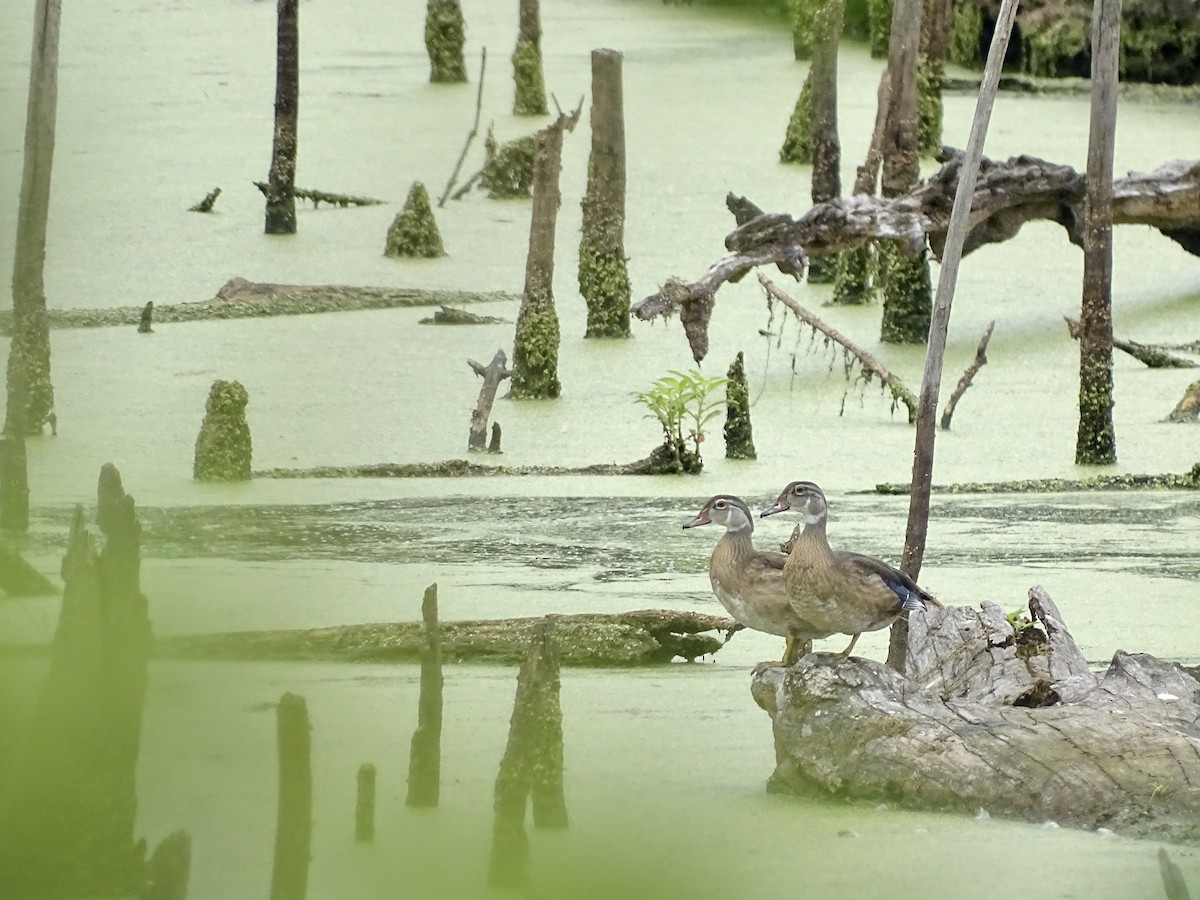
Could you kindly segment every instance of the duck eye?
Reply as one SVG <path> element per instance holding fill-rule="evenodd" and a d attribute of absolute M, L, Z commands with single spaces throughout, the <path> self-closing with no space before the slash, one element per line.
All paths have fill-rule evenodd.
<path fill-rule="evenodd" d="M 722 500 L 718 500 L 714 505 L 715 508 L 720 509 L 724 509 L 727 505 L 726 501 Z"/>

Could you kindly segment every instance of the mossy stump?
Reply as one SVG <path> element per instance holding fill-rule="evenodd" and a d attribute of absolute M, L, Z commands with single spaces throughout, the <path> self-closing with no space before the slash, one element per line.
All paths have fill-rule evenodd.
<path fill-rule="evenodd" d="M 739 352 L 728 370 L 726 388 L 726 419 L 724 429 L 727 459 L 756 459 L 757 455 L 753 442 L 748 385 L 745 372 L 743 352 Z"/>
<path fill-rule="evenodd" d="M 420 181 L 412 184 L 403 208 L 396 216 L 388 230 L 384 255 L 391 257 L 435 258 L 446 255 L 427 190 Z"/>
<path fill-rule="evenodd" d="M 892 0 L 867 0 L 868 20 L 868 41 L 871 58 L 879 59 L 888 57 L 891 30 L 893 7 Z"/>
<path fill-rule="evenodd" d="M 626 180 L 625 135 L 623 105 L 622 55 L 614 49 L 592 50 L 592 141 L 588 167 L 587 191 L 582 202 L 582 235 L 579 250 L 578 275 L 579 287 L 588 309 L 585 338 L 626 338 L 630 336 L 630 301 L 631 289 L 625 257 L 624 239 Z"/>
<path fill-rule="evenodd" d="M 813 160 L 811 132 L 811 77 L 806 77 L 792 115 L 786 130 L 784 141 L 780 151 L 780 159 L 781 163 L 811 164 Z"/>
<path fill-rule="evenodd" d="M 837 269 L 834 280 L 833 294 L 830 302 L 835 305 L 865 305 L 874 302 L 876 297 L 878 274 L 878 251 L 874 242 L 866 242 L 856 247 L 837 254 Z"/>
<path fill-rule="evenodd" d="M 933 157 L 940 149 L 942 141 L 943 115 L 944 107 L 942 95 L 942 88 L 944 81 L 944 63 L 922 55 L 919 60 L 918 71 L 917 103 L 918 107 L 918 150 L 923 157 Z"/>
<path fill-rule="evenodd" d="M 480 185 L 486 189 L 490 199 L 530 198 L 532 192 L 534 157 L 534 137 L 530 135 L 500 145 L 490 133 L 485 140 L 486 159 L 480 178 Z"/>
<path fill-rule="evenodd" d="M 513 114 L 521 116 L 548 115 L 548 108 L 545 89 L 540 46 L 541 33 L 539 0 L 520 0 L 519 15 L 519 36 L 512 56 L 513 74 L 515 88 Z"/>
<path fill-rule="evenodd" d="M 463 83 L 468 81 L 464 56 L 465 26 L 460 0 L 428 0 L 425 24 L 425 43 L 430 61 L 430 83 Z"/>
<path fill-rule="evenodd" d="M 217 380 L 213 383 L 206 404 L 206 411 L 196 443 L 193 475 L 196 481 L 248 481 L 251 477 L 252 440 L 244 411 L 248 403 L 248 392 L 238 381 Z"/>
<path fill-rule="evenodd" d="M 886 343 L 922 344 L 927 342 L 932 310 L 932 286 L 927 258 L 924 252 L 917 258 L 907 257 L 889 243 L 881 246 L 881 278 L 883 285 L 883 311 L 880 340 Z"/>

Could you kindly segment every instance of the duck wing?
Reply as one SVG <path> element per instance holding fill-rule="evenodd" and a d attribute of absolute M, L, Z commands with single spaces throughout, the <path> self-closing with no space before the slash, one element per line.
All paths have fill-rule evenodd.
<path fill-rule="evenodd" d="M 841 564 L 848 567 L 865 579 L 877 577 L 899 598 L 903 609 L 911 610 L 930 605 L 940 608 L 944 607 L 938 600 L 918 585 L 915 581 L 902 571 L 877 558 L 848 551 L 835 551 L 835 556 Z"/>

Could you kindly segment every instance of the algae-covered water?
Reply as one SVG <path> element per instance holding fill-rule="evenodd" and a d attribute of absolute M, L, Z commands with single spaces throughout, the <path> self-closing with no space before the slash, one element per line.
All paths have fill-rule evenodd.
<path fill-rule="evenodd" d="M 740 349 L 747 357 L 757 462 L 725 462 L 718 421 L 704 446 L 706 469 L 698 478 L 492 478 L 476 480 L 261 480 L 229 487 L 191 481 L 192 450 L 211 381 L 237 378 L 249 389 L 255 469 L 461 458 L 479 382 L 465 362 L 512 349 L 512 325 L 435 329 L 417 324 L 429 311 L 399 310 L 156 326 L 52 332 L 59 436 L 29 442 L 33 528 L 24 550 L 41 571 L 56 578 L 71 505 L 92 502 L 99 465 L 115 461 L 143 513 L 143 585 L 160 635 L 416 618 L 423 587 L 437 581 L 446 619 L 671 606 L 718 613 L 704 573 L 715 532 L 680 530 L 708 494 L 732 491 L 764 506 L 793 477 L 819 481 L 830 495 L 834 544 L 897 559 L 903 539 L 906 500 L 857 493 L 910 475 L 913 431 L 876 390 L 846 385 L 839 362 L 774 315 L 752 278 L 720 291 L 704 373 L 721 375 Z M 521 291 L 530 204 L 473 196 L 436 211 L 449 256 L 419 263 L 383 257 L 384 233 L 414 179 L 440 194 L 474 115 L 479 48 L 489 47 L 482 117 L 505 140 L 542 124 L 509 116 L 517 5 L 465 0 L 471 85 L 429 86 L 420 1 L 302 3 L 299 185 L 389 200 L 365 209 L 302 208 L 295 237 L 263 237 L 260 181 L 269 163 L 274 75 L 274 4 L 188 0 L 153 6 L 119 0 L 64 9 L 57 139 L 45 281 L 51 307 L 96 307 L 206 299 L 231 276 L 285 283 L 337 283 Z M 636 673 L 568 670 L 562 677 L 569 832 L 533 836 L 534 881 L 543 895 L 753 897 L 802 892 L 821 897 L 1160 897 L 1153 844 L 1077 831 L 768 795 L 763 788 L 774 763 L 769 721 L 749 697 L 749 668 L 781 650 L 774 638 L 742 632 L 711 661 Z M 193 835 L 192 898 L 253 897 L 269 885 L 275 797 L 274 702 L 286 690 L 306 696 L 313 721 L 316 826 L 310 897 L 483 896 L 494 775 L 506 737 L 515 672 L 492 666 L 457 667 L 447 672 L 442 809 L 413 813 L 403 807 L 408 740 L 416 718 L 416 667 L 158 662 L 152 666 L 139 775 L 139 830 L 153 842 L 178 827 Z M 778 165 L 777 152 L 803 77 L 787 32 L 772 20 L 634 0 L 544 0 L 547 89 L 571 109 L 590 88 L 588 50 L 606 45 L 623 51 L 630 182 L 626 247 L 636 297 L 673 275 L 693 279 L 723 253 L 727 190 L 796 215 L 807 209 L 808 169 Z M 948 604 L 992 600 L 1014 610 L 1037 582 L 1056 599 L 1088 658 L 1102 666 L 1117 648 L 1200 662 L 1199 500 L 1191 493 L 935 497 L 923 581 Z M 1078 309 L 1082 258 L 1058 226 L 1033 223 L 1014 240 L 967 257 L 959 278 L 946 367 L 949 384 L 967 364 L 988 321 L 997 320 L 988 360 L 938 444 L 935 482 L 1088 475 L 1073 463 L 1078 354 L 1061 320 Z M 646 455 L 660 435 L 631 397 L 667 370 L 693 366 L 679 323 L 635 324 L 632 341 L 583 341 L 585 312 L 573 279 L 589 137 L 586 117 L 565 142 L 555 288 L 562 328 L 559 402 L 497 402 L 507 465 L 626 462 Z M 1114 331 L 1145 343 L 1200 339 L 1200 265 L 1150 229 L 1115 229 Z M 1115 365 L 1118 472 L 1184 472 L 1200 459 L 1196 428 L 1161 422 L 1195 373 L 1146 368 L 1119 354 Z M 1001 96 L 986 149 L 995 158 L 1026 152 L 1082 168 L 1086 158 L 1087 97 Z M 0 32 L 0 197 L 0 271 L 11 265 L 32 11 L 19 9 Z M 1195 155 L 1195 106 L 1120 103 L 1117 172 Z M 843 180 L 848 185 L 872 126 L 880 63 L 852 44 L 841 53 Z M 922 350 L 878 344 L 879 308 L 824 308 L 828 287 L 782 286 L 917 386 Z M 0 601 L 4 640 L 48 640 L 58 615 L 53 600 Z M 353 844 L 354 771 L 367 760 L 379 767 L 379 836 L 371 847 Z M 39 662 L 0 662 L 0 707 L 19 716 L 36 688 Z M 945 142 L 964 144 L 974 99 L 962 93 L 947 97 Z M 1172 852 L 1194 887 L 1200 884 L 1200 855 L 1184 847 Z M 757 536 L 764 546 L 783 540 L 792 523 L 768 519 Z M 185 211 L 217 184 L 224 189 L 211 216 Z M 885 636 L 862 640 L 858 652 L 882 660 Z M 514 303 L 484 310 L 515 321 Z"/>

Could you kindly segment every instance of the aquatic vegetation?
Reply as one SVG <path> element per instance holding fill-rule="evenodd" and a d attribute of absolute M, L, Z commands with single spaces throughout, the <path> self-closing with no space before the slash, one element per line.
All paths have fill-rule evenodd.
<path fill-rule="evenodd" d="M 664 443 L 655 453 L 661 455 L 668 470 L 684 473 L 697 473 L 704 468 L 699 446 L 705 439 L 704 426 L 720 413 L 720 403 L 710 397 L 713 391 L 727 383 L 725 377 L 707 378 L 697 371 L 688 373 L 672 370 L 669 374 L 657 380 L 651 388 L 634 394 L 636 402 L 650 409 L 649 415 L 659 421 L 664 433 Z"/>

